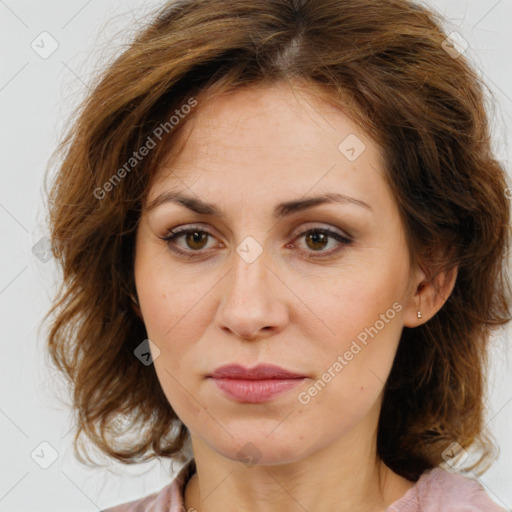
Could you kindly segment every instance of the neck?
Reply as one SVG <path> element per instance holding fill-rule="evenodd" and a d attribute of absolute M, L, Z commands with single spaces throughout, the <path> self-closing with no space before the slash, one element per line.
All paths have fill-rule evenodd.
<path fill-rule="evenodd" d="M 399 499 L 414 484 L 393 472 L 383 463 L 377 459 L 375 440 L 365 446 L 360 437 L 352 440 L 349 434 L 343 441 L 326 447 L 299 460 L 283 464 L 273 464 L 248 466 L 244 463 L 221 456 L 208 445 L 199 439 L 192 437 L 196 470 L 185 489 L 185 509 L 200 512 L 226 512 L 240 510 L 251 512 L 311 511 L 336 512 L 384 512 L 390 504 Z"/>

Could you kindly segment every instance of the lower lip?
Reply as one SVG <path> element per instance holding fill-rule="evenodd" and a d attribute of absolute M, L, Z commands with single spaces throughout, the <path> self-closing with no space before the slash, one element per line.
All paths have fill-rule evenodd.
<path fill-rule="evenodd" d="M 282 379 L 247 380 L 227 378 L 212 378 L 216 385 L 228 396 L 240 402 L 253 403 L 260 403 L 265 402 L 289 390 L 294 388 L 304 381 L 304 378 Z"/>

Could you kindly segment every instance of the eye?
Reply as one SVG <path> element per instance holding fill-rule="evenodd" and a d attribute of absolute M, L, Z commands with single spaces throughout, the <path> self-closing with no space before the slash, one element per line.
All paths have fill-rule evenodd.
<path fill-rule="evenodd" d="M 330 256 L 342 249 L 344 245 L 351 245 L 352 239 L 338 232 L 325 228 L 314 228 L 300 232 L 294 239 L 304 238 L 307 249 L 300 250 L 308 253 L 308 258 L 323 257 Z M 166 241 L 170 249 L 178 254 L 190 257 L 199 256 L 204 248 L 207 246 L 208 238 L 214 235 L 200 226 L 184 226 L 169 231 L 169 234 L 161 238 Z M 335 240 L 334 247 L 328 251 L 324 250 L 329 244 L 329 240 Z M 184 237 L 185 248 L 179 245 L 177 241 Z M 295 244 L 291 243 L 286 245 L 287 248 L 293 248 Z"/>
<path fill-rule="evenodd" d="M 167 242 L 170 249 L 179 254 L 189 256 L 195 256 L 191 253 L 196 253 L 205 248 L 209 236 L 213 236 L 210 232 L 205 230 L 201 227 L 187 227 L 185 226 L 169 231 L 169 234 L 162 238 Z M 183 237 L 187 246 L 190 250 L 179 247 L 176 241 Z"/>
<path fill-rule="evenodd" d="M 305 243 L 307 248 L 308 258 L 318 258 L 331 256 L 340 251 L 345 245 L 349 245 L 352 243 L 352 239 L 338 232 L 325 228 L 313 228 L 300 232 L 296 238 L 304 238 Z M 324 250 L 329 244 L 329 240 L 334 240 L 333 247 L 329 250 Z M 293 244 L 288 244 L 287 247 L 293 246 Z"/>

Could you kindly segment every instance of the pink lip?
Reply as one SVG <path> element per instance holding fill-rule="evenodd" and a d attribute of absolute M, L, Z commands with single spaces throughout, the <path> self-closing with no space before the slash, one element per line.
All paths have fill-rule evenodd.
<path fill-rule="evenodd" d="M 295 373 L 274 365 L 260 364 L 250 370 L 239 365 L 226 365 L 219 368 L 206 377 L 212 378 L 216 385 L 228 396 L 240 402 L 253 403 L 259 403 L 267 401 L 276 396 L 295 387 L 303 381 L 306 376 Z"/>
<path fill-rule="evenodd" d="M 218 368 L 211 374 L 207 377 L 218 378 L 225 378 L 249 380 L 276 379 L 286 379 L 303 378 L 307 376 L 292 372 L 278 366 L 269 364 L 261 364 L 249 369 L 237 364 L 231 364 L 229 365 L 224 365 Z"/>

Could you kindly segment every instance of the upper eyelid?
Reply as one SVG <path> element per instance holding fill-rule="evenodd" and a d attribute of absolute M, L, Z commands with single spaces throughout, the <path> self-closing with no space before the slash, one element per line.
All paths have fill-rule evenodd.
<path fill-rule="evenodd" d="M 302 226 L 291 232 L 290 236 L 293 236 L 293 240 L 306 234 L 312 231 L 328 232 L 328 237 L 336 239 L 338 243 L 354 243 L 354 238 L 352 235 L 341 229 L 330 225 L 321 224 L 319 225 L 312 222 L 307 222 L 306 227 Z M 207 233 L 208 235 L 218 239 L 212 231 L 204 226 L 196 224 L 184 224 L 168 230 L 168 232 L 161 238 L 169 243 L 173 240 L 177 239 L 182 235 L 192 231 L 197 231 Z M 342 242 L 336 238 L 344 239 L 346 242 Z M 201 251 L 193 251 L 197 253 Z"/>
<path fill-rule="evenodd" d="M 346 231 L 334 226 L 327 224 L 323 224 L 309 225 L 315 223 L 306 223 L 307 226 L 305 228 L 303 225 L 295 231 L 295 230 L 291 233 L 297 233 L 297 235 L 305 234 L 303 233 L 316 230 L 321 231 L 329 231 L 345 238 L 352 239 L 353 237 L 348 233 Z"/>
<path fill-rule="evenodd" d="M 353 238 L 349 233 L 337 227 L 327 224 L 316 224 L 313 222 L 307 222 L 305 227 L 302 225 L 292 231 L 293 234 L 300 235 L 312 230 L 320 230 L 331 231 L 339 235 L 350 239 Z M 168 237 L 174 234 L 180 234 L 188 231 L 195 230 L 208 233 L 208 234 L 215 236 L 210 228 L 199 224 L 184 224 L 171 229 L 168 229 L 164 237 Z"/>

